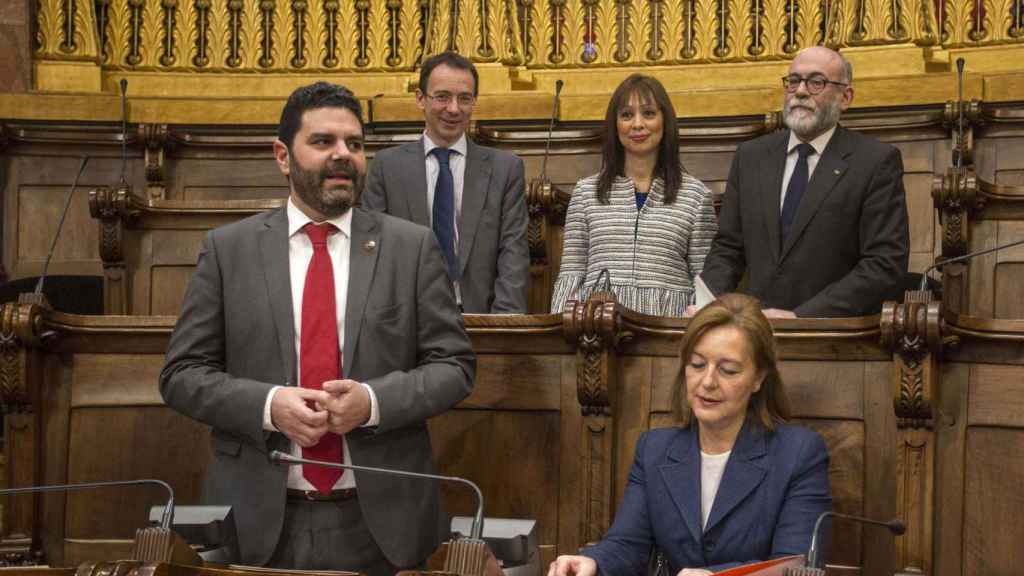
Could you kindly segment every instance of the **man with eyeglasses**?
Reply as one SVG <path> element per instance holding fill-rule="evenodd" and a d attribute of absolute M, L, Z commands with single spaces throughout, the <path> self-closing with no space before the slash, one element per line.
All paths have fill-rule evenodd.
<path fill-rule="evenodd" d="M 717 235 L 700 277 L 715 295 L 735 290 L 746 271 L 746 291 L 761 300 L 769 317 L 846 317 L 879 313 L 883 300 L 893 296 L 908 268 L 909 235 L 901 155 L 897 148 L 839 126 L 839 117 L 853 102 L 852 65 L 839 53 L 821 46 L 804 49 L 796 56 L 782 81 L 784 90 L 784 119 L 787 129 L 741 144 L 736 151 L 728 180 Z"/>
<path fill-rule="evenodd" d="M 384 212 L 432 228 L 445 256 L 457 301 L 465 313 L 525 313 L 527 309 L 527 283 L 529 268 L 524 168 L 522 160 L 514 154 L 475 144 L 466 134 L 479 89 L 478 74 L 472 62 L 455 52 L 444 52 L 428 58 L 422 65 L 416 99 L 425 119 L 425 129 L 421 140 L 378 152 L 372 163 L 362 204 L 366 209 Z"/>

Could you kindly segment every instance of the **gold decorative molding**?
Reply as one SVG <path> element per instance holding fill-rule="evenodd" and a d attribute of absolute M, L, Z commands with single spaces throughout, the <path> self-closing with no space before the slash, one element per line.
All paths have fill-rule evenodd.
<path fill-rule="evenodd" d="M 532 69 L 699 64 L 787 59 L 804 47 L 820 44 L 840 47 L 901 45 L 952 48 L 999 45 L 1024 42 L 1019 3 L 1005 0 L 943 0 L 938 10 L 927 0 L 857 0 L 852 2 L 803 0 L 744 0 L 734 3 L 711 0 L 371 0 L 311 2 L 307 0 L 214 1 L 210 0 L 40 0 L 37 18 L 37 59 L 95 61 L 105 69 L 280 73 L 295 72 L 412 71 L 427 55 L 453 49 L 477 62 Z"/>

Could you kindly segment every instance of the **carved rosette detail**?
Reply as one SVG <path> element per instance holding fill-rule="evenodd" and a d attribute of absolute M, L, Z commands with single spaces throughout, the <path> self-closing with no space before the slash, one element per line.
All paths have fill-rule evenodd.
<path fill-rule="evenodd" d="M 100 221 L 100 241 L 99 252 L 105 266 L 116 265 L 123 265 L 123 232 L 124 226 L 132 221 L 138 214 L 138 210 L 132 206 L 130 190 L 124 186 L 116 188 L 104 187 L 97 188 L 90 191 L 89 203 L 91 216 Z"/>
<path fill-rule="evenodd" d="M 144 155 L 145 175 L 147 183 L 147 189 L 151 198 L 161 198 L 165 197 L 166 183 L 165 179 L 166 169 L 165 162 L 167 153 L 173 144 L 167 124 L 139 124 L 138 129 L 138 137 L 144 148 Z"/>
<path fill-rule="evenodd" d="M 4 413 L 32 412 L 31 400 L 27 388 L 28 383 L 24 381 L 25 353 L 26 347 L 40 346 L 43 330 L 43 308 L 35 304 L 15 303 L 8 303 L 0 307 L 0 400 Z"/>
<path fill-rule="evenodd" d="M 985 197 L 979 193 L 978 180 L 972 167 L 950 167 L 945 174 L 934 178 L 932 189 L 933 204 L 939 213 L 942 230 L 942 256 L 948 258 L 962 255 L 967 252 L 969 240 L 969 226 L 971 216 L 980 212 L 985 206 Z"/>
<path fill-rule="evenodd" d="M 621 340 L 628 335 L 621 330 L 621 316 L 613 294 L 605 292 L 594 292 L 586 302 L 569 301 L 563 314 L 563 332 L 567 340 L 577 347 L 578 362 L 577 377 L 577 396 L 584 416 L 611 416 L 616 387 L 615 364 L 616 355 L 608 352 L 617 348 Z"/>
<path fill-rule="evenodd" d="M 943 125 L 950 130 L 953 147 L 953 153 L 954 165 L 973 165 L 973 153 L 974 131 L 983 125 L 984 121 L 982 113 L 982 102 L 977 99 L 967 101 L 947 101 L 944 108 L 943 117 Z"/>
<path fill-rule="evenodd" d="M 531 180 L 527 194 L 527 206 L 529 218 L 527 233 L 531 264 L 536 265 L 544 265 L 548 263 L 545 239 L 549 227 L 564 224 L 565 215 L 570 197 L 569 193 L 554 185 L 545 177 Z"/>
<path fill-rule="evenodd" d="M 0 568 L 9 568 L 39 566 L 44 566 L 47 564 L 44 554 L 41 550 L 27 550 L 19 551 L 5 552 L 0 558 Z"/>
<path fill-rule="evenodd" d="M 917 429 L 933 427 L 935 416 L 933 405 L 934 392 L 937 385 L 937 360 L 941 355 L 944 344 L 941 333 L 940 301 L 931 301 L 929 292 L 908 292 L 904 303 L 887 302 L 883 309 L 881 320 L 881 343 L 893 352 L 895 371 L 893 401 L 899 427 Z"/>

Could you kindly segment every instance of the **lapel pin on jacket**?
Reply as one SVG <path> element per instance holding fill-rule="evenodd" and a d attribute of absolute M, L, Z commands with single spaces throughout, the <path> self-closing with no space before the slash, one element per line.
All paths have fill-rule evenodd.
<path fill-rule="evenodd" d="M 373 253 L 376 250 L 377 244 L 376 240 L 370 239 L 363 242 L 362 247 L 364 251 L 369 254 Z"/>
<path fill-rule="evenodd" d="M 834 169 L 834 173 L 835 175 L 839 175 L 841 174 L 841 170 L 839 169 Z"/>

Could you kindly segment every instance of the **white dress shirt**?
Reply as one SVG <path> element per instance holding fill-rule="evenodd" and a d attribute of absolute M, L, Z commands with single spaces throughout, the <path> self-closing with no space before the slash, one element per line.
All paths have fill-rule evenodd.
<path fill-rule="evenodd" d="M 449 149 L 458 153 L 449 155 L 449 164 L 453 179 L 454 191 L 455 215 L 454 229 L 455 233 L 455 255 L 459 257 L 459 222 L 461 218 L 461 206 L 464 188 L 467 147 L 467 140 L 464 132 L 460 137 Z M 439 168 L 439 163 L 436 157 L 430 153 L 435 148 L 439 147 L 424 131 L 423 138 L 423 143 L 425 158 L 428 216 L 432 228 L 433 205 Z M 459 282 L 454 282 L 454 286 L 457 303 L 461 306 L 462 302 Z"/>
<path fill-rule="evenodd" d="M 313 247 L 309 237 L 301 230 L 305 225 L 314 221 L 298 209 L 289 197 L 286 210 L 288 220 L 289 256 L 289 266 L 293 311 L 296 359 L 300 359 L 302 302 L 307 270 L 313 255 Z M 351 228 L 352 211 L 348 210 L 344 215 L 325 221 L 334 225 L 339 231 L 327 237 L 327 248 L 332 263 L 335 291 L 336 317 L 338 330 L 339 352 L 344 350 L 344 327 L 350 264 Z M 304 490 L 316 490 L 304 477 L 301 466 L 295 465 L 289 468 L 288 488 Z M 277 431 L 271 419 L 271 405 L 273 397 L 280 386 L 274 386 L 269 393 L 264 408 L 263 426 L 265 430 Z M 379 409 L 374 392 L 369 386 L 363 383 L 370 397 L 371 409 L 370 420 L 363 426 L 376 426 L 379 421 Z M 346 470 L 334 488 L 338 489 L 355 488 L 354 473 Z M 344 462 L 352 463 L 346 437 L 343 441 Z M 302 447 L 292 442 L 291 455 L 302 457 Z M 301 362 L 296 371 L 301 382 Z M 344 359 L 342 365 L 342 378 L 345 378 Z"/>
<path fill-rule="evenodd" d="M 799 155 L 796 150 L 797 146 L 803 142 L 796 136 L 794 132 L 790 131 L 785 168 L 779 205 L 781 213 L 789 183 L 796 166 Z M 836 126 L 833 127 L 807 143 L 815 149 L 815 153 L 807 157 L 808 168 L 808 182 L 809 182 L 820 159 L 836 129 Z"/>

